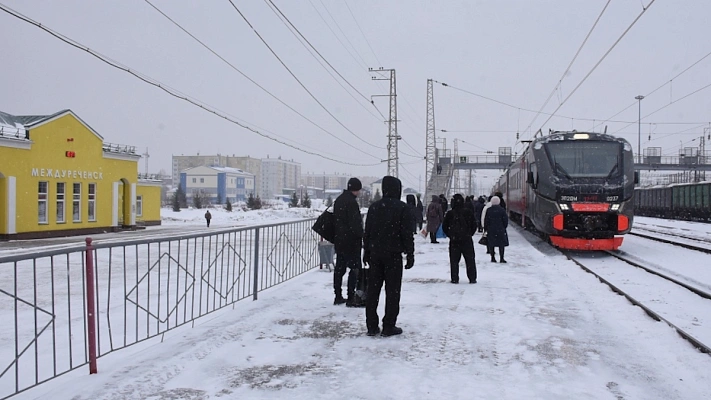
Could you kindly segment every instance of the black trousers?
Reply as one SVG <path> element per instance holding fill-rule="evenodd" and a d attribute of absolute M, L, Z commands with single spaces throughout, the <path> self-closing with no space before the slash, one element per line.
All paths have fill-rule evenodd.
<path fill-rule="evenodd" d="M 486 254 L 491 254 L 491 258 L 494 259 L 495 257 L 495 251 L 494 246 L 487 246 L 488 248 L 488 253 Z M 500 246 L 498 247 L 499 251 L 499 254 L 501 259 L 504 259 L 505 247 L 506 246 Z"/>
<path fill-rule="evenodd" d="M 334 293 L 336 297 L 342 297 L 342 289 L 343 277 L 345 274 L 347 269 L 350 269 L 348 277 L 347 288 L 347 296 L 352 298 L 355 291 L 358 278 L 358 274 L 361 267 L 361 254 L 359 249 L 355 251 L 343 251 L 337 254 L 337 256 L 333 279 Z"/>
<path fill-rule="evenodd" d="M 464 257 L 467 276 L 470 282 L 476 281 L 477 277 L 477 271 L 475 261 L 475 254 L 473 242 L 471 238 L 463 240 L 450 240 L 449 248 L 451 280 L 455 282 L 459 282 L 459 263 L 462 256 Z"/>
<path fill-rule="evenodd" d="M 400 253 L 386 255 L 372 256 L 368 276 L 368 285 L 366 301 L 366 324 L 369 330 L 379 326 L 379 317 L 377 311 L 381 290 L 384 282 L 385 286 L 385 313 L 383 319 L 383 328 L 395 326 L 399 312 L 399 306 L 401 291 L 403 271 L 403 259 Z"/>
<path fill-rule="evenodd" d="M 430 236 L 431 243 L 435 243 L 436 241 L 436 232 L 429 232 L 429 236 Z"/>
<path fill-rule="evenodd" d="M 206 218 L 207 227 L 211 226 L 210 225 L 210 219 Z"/>

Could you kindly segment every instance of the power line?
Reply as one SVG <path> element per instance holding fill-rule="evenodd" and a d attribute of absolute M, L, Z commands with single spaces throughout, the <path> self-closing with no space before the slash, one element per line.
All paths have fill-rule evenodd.
<path fill-rule="evenodd" d="M 327 157 L 319 153 L 309 151 L 302 148 L 285 142 L 265 134 L 258 130 L 244 124 L 212 107 L 182 93 L 146 75 L 128 67 L 103 55 L 76 41 L 20 13 L 15 11 L 0 3 L 0 9 L 9 14 L 23 21 L 33 25 L 41 29 L 60 40 L 76 48 L 86 52 L 105 63 L 115 68 L 128 73 L 147 84 L 157 87 L 172 96 L 185 101 L 206 111 L 222 118 L 242 128 L 250 131 L 270 140 L 295 149 L 304 153 L 312 155 L 332 161 L 355 166 L 375 166 L 382 163 L 368 164 L 360 164 L 345 162 L 343 160 Z"/>
<path fill-rule="evenodd" d="M 290 69 L 277 54 L 266 41 L 253 26 L 246 17 L 233 2 L 233 0 L 228 0 L 233 7 L 258 37 L 274 56 L 289 73 L 309 95 L 321 108 L 325 111 L 340 125 L 353 136 L 364 143 L 376 148 L 382 149 L 382 147 L 373 144 L 365 140 L 351 130 L 345 125 L 330 111 L 324 106 Z M 369 154 L 369 156 L 378 158 L 370 154 Z M 358 150 L 362 152 L 359 148 Z"/>
<path fill-rule="evenodd" d="M 355 57 L 347 47 L 342 41 L 338 35 L 333 30 L 330 25 L 326 20 L 318 9 L 311 0 L 309 2 L 324 23 L 338 41 L 346 51 L 356 62 L 364 70 L 368 69 L 367 65 L 363 63 Z"/>
<path fill-rule="evenodd" d="M 268 5 L 270 4 L 286 21 L 296 32 L 316 53 L 333 71 L 367 102 L 372 104 L 372 101 L 362 93 L 335 68 L 313 45 L 301 32 L 280 9 L 276 6 L 272 0 L 264 0 Z"/>
<path fill-rule="evenodd" d="M 536 113 L 537 111 L 523 107 L 518 106 L 473 92 L 445 83 L 434 80 L 433 81 L 443 86 L 468 94 L 508 107 L 518 110 L 527 112 Z M 590 121 L 594 122 L 602 120 L 598 118 L 574 117 L 562 115 L 556 115 L 552 113 L 540 112 L 540 114 L 547 115 L 558 118 L 571 119 L 581 121 Z M 703 122 L 655 122 L 655 124 L 665 124 L 669 125 L 686 124 L 698 124 Z M 630 124 L 637 123 L 637 121 L 615 120 L 608 120 L 605 122 L 621 123 Z M 447 130 L 446 132 L 477 132 L 472 130 L 454 131 Z M 515 133 L 515 131 L 497 131 L 502 133 L 507 132 Z M 498 132 L 496 131 L 480 131 L 483 132 Z"/>
<path fill-rule="evenodd" d="M 340 25 L 323 1 L 319 0 L 322 5 L 331 18 L 331 19 L 336 25 L 336 26 L 361 61 L 365 62 L 364 58 L 355 46 L 350 40 L 347 35 L 340 26 Z M 371 45 L 361 28 L 358 22 L 348 4 L 344 1 L 349 12 L 375 59 L 380 66 L 381 64 Z M 407 99 L 401 95 L 399 96 L 414 112 L 414 109 Z M 384 119 L 386 117 L 382 114 L 378 108 L 378 111 Z M 407 122 L 403 120 L 404 123 L 409 126 Z M 333 30 L 330 31 L 337 36 Z M 340 43 L 345 47 L 346 44 Z M 374 107 L 375 103 L 371 101 Z M 414 115 L 417 116 L 416 112 Z M 418 130 L 413 130 L 416 132 Z"/>
<path fill-rule="evenodd" d="M 368 64 L 367 63 L 357 49 L 349 39 L 347 35 L 345 33 L 340 26 L 338 22 L 333 16 L 328 8 L 322 0 L 318 0 L 331 18 L 340 32 L 353 49 L 356 54 L 364 64 Z"/>
<path fill-rule="evenodd" d="M 651 0 L 650 2 L 626 29 L 607 51 L 604 54 L 592 68 L 571 92 L 559 105 L 553 112 L 553 113 L 541 126 L 540 131 L 545 125 L 565 103 L 569 100 L 588 78 L 606 58 L 644 14 L 649 8 L 656 0 Z"/>
<path fill-rule="evenodd" d="M 302 118 L 330 136 L 351 147 L 361 152 L 374 158 L 377 158 L 366 152 L 365 152 L 343 140 L 321 126 L 298 111 L 265 88 L 244 73 L 238 68 L 190 32 L 148 0 L 143 0 L 177 27 L 225 63 L 234 70 L 260 89 L 298 115 Z"/>
<path fill-rule="evenodd" d="M 344 1 L 344 2 L 349 12 L 356 24 L 361 34 L 365 40 L 369 48 L 375 59 L 378 63 L 378 65 L 382 65 L 382 64 L 378 58 L 365 34 L 364 33 L 354 14 L 348 4 L 347 0 Z"/>
<path fill-rule="evenodd" d="M 667 85 L 672 83 L 676 79 L 694 67 L 702 61 L 711 55 L 711 51 L 682 71 L 650 92 L 644 96 L 645 98 L 655 93 Z M 638 104 L 636 101 L 626 107 L 609 118 L 601 122 L 598 126 L 601 125 L 625 111 L 634 106 Z"/>
<path fill-rule="evenodd" d="M 708 84 L 704 86 L 680 98 L 673 101 L 642 117 L 639 119 L 645 118 L 654 114 L 673 104 L 701 91 L 710 87 L 711 87 L 711 84 Z M 616 133 L 622 130 L 635 123 L 637 122 L 633 122 L 614 132 Z"/>
<path fill-rule="evenodd" d="M 612 0 L 608 0 L 592 26 L 572 59 L 568 65 L 559 79 L 557 84 L 553 89 L 544 103 L 540 108 L 532 120 L 528 125 L 528 126 L 524 131 L 528 131 L 538 117 L 556 92 L 557 92 L 561 85 L 563 80 L 582 50 L 609 5 Z"/>

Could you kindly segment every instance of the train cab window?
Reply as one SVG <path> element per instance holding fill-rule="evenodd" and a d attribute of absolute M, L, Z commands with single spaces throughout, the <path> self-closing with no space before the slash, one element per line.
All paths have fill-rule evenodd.
<path fill-rule="evenodd" d="M 608 178 L 620 176 L 623 170 L 621 163 L 622 155 L 622 145 L 617 142 L 587 141 L 552 141 L 545 144 L 551 165 L 557 175 L 572 178 Z"/>

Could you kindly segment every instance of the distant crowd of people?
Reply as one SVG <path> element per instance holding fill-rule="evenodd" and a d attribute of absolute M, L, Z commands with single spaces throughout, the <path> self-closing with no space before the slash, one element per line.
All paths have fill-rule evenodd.
<path fill-rule="evenodd" d="M 495 248 L 499 250 L 499 263 L 507 263 L 504 257 L 505 249 L 509 244 L 507 233 L 508 219 L 503 194 L 498 192 L 489 197 L 482 196 L 478 197 L 455 194 L 450 203 L 444 195 L 433 195 L 430 203 L 425 211 L 420 195 L 407 194 L 405 202 L 401 201 L 402 185 L 400 179 L 386 175 L 382 181 L 382 198 L 370 205 L 364 225 L 357 200 L 363 185 L 358 178 L 350 178 L 346 188 L 333 204 L 333 216 L 335 223 L 335 233 L 334 244 L 337 257 L 333 277 L 334 305 L 344 304 L 348 307 L 365 307 L 367 335 L 392 336 L 402 334 L 402 329 L 397 326 L 403 271 L 414 266 L 414 238 L 418 233 L 429 234 L 430 242 L 436 245 L 438 236 L 449 238 L 450 283 L 459 284 L 459 262 L 463 256 L 465 262 L 467 278 L 472 285 L 478 282 L 473 237 L 477 232 L 483 233 L 480 243 L 485 243 L 492 262 L 497 262 Z M 385 307 L 381 330 L 377 309 L 383 285 L 385 285 Z M 342 294 L 343 277 L 348 272 L 346 298 Z"/>

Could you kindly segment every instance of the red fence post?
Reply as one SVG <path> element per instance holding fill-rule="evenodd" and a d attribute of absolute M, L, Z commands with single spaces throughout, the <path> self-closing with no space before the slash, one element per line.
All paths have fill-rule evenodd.
<path fill-rule="evenodd" d="M 89 357 L 90 374 L 97 374 L 97 366 L 96 329 L 95 306 L 95 292 L 94 269 L 94 265 L 92 239 L 88 237 L 86 239 L 86 244 L 85 257 L 86 261 L 85 265 L 86 269 L 86 284 L 87 321 L 88 347 Z"/>

